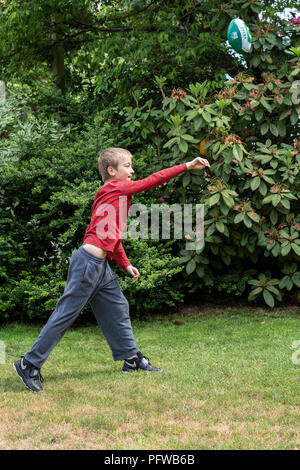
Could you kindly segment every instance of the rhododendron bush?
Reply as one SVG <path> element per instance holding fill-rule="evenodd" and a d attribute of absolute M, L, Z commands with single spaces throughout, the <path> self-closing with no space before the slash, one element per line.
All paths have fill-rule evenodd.
<path fill-rule="evenodd" d="M 291 42 L 300 28 L 300 18 L 295 18 L 280 28 L 271 21 L 249 26 L 253 34 L 253 51 L 245 58 L 247 65 L 235 77 L 225 82 L 220 90 L 216 90 L 210 81 L 174 88 L 169 95 L 159 86 L 163 94 L 162 107 L 154 106 L 151 100 L 144 104 L 138 103 L 137 108 L 127 108 L 125 125 L 143 142 L 154 143 L 165 166 L 179 163 L 196 156 L 202 155 L 210 161 L 210 171 L 204 177 L 198 172 L 192 171 L 166 191 L 165 200 L 171 202 L 204 203 L 204 243 L 201 249 L 192 251 L 186 250 L 182 242 L 180 262 L 186 265 L 186 274 L 191 286 L 214 286 L 217 277 L 231 275 L 233 279 L 247 279 L 244 288 L 250 301 L 261 298 L 271 307 L 291 294 L 295 297 L 299 296 L 300 275 L 300 156 L 299 120 L 300 110 L 300 51 L 299 44 Z M 162 77 L 157 77 L 158 86 L 163 83 Z"/>

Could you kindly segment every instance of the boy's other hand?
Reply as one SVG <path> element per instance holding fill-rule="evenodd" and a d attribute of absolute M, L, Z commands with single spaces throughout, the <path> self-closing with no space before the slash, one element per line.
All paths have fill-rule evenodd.
<path fill-rule="evenodd" d="M 200 157 L 198 157 L 193 160 L 189 162 L 186 163 L 188 170 L 201 170 L 206 167 L 209 168 L 210 166 L 209 162 L 205 159 Z"/>
<path fill-rule="evenodd" d="M 132 276 L 132 280 L 135 281 L 139 278 L 140 274 L 137 268 L 136 268 L 131 265 L 130 265 L 126 267 L 126 271 Z"/>

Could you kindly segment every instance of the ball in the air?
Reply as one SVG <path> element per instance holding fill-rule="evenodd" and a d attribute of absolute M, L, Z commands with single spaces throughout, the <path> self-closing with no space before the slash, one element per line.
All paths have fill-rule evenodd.
<path fill-rule="evenodd" d="M 230 45 L 236 52 L 241 53 L 247 53 L 251 50 L 252 37 L 251 33 L 248 27 L 244 21 L 238 18 L 231 20 L 227 30 L 227 38 Z"/>

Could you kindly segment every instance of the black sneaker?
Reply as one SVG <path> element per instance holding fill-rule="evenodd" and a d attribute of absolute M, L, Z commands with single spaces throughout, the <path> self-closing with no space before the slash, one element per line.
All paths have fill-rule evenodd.
<path fill-rule="evenodd" d="M 21 379 L 24 384 L 29 390 L 37 392 L 42 390 L 41 382 L 43 382 L 43 379 L 41 375 L 40 370 L 25 360 L 22 355 L 20 360 L 16 361 L 13 365 L 14 369 Z"/>
<path fill-rule="evenodd" d="M 126 359 L 123 366 L 122 371 L 125 372 L 133 372 L 139 369 L 151 372 L 158 371 L 162 371 L 162 369 L 155 367 L 154 366 L 150 364 L 149 360 L 139 352 L 138 351 L 137 356 L 137 357 L 130 359 Z"/>

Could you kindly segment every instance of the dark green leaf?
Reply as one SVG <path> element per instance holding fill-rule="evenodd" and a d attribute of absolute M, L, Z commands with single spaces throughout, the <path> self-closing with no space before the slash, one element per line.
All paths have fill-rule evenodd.
<path fill-rule="evenodd" d="M 274 307 L 275 302 L 273 297 L 266 289 L 263 291 L 263 295 L 264 299 L 268 306 L 273 307 Z"/>
<path fill-rule="evenodd" d="M 273 135 L 277 137 L 279 133 L 278 130 L 277 126 L 275 124 L 271 123 L 270 126 L 270 130 Z"/>
<path fill-rule="evenodd" d="M 196 263 L 194 259 L 192 259 L 187 263 L 186 268 L 187 275 L 188 274 L 190 275 L 196 268 Z"/>
<path fill-rule="evenodd" d="M 260 130 L 262 135 L 264 135 L 268 132 L 269 128 L 269 126 L 267 122 L 265 122 L 261 125 Z"/>

